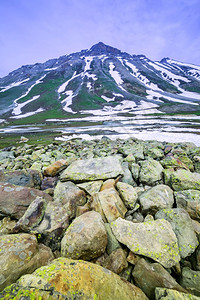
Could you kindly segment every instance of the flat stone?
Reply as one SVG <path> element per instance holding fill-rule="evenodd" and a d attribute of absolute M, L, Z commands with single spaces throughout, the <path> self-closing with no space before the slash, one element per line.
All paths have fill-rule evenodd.
<path fill-rule="evenodd" d="M 195 296 L 187 293 L 182 293 L 172 289 L 162 288 L 158 288 L 158 286 L 155 290 L 155 299 L 158 300 L 200 300 L 200 297 Z"/>
<path fill-rule="evenodd" d="M 20 219 L 23 215 L 32 201 L 34 201 L 38 196 L 44 198 L 48 203 L 48 201 L 52 201 L 52 197 L 50 196 L 46 193 L 42 191 L 32 188 L 20 186 L 18 186 L 6 183 L 0 183 L 0 217 L 9 216 L 14 217 L 12 218 Z"/>
<path fill-rule="evenodd" d="M 164 219 L 168 221 L 171 225 L 177 237 L 180 254 L 182 258 L 189 256 L 194 252 L 198 245 L 199 244 L 193 226 L 192 221 L 189 215 L 184 209 L 180 208 L 175 208 L 171 209 L 164 209 L 157 212 L 155 216 L 156 219 Z"/>
<path fill-rule="evenodd" d="M 151 258 L 160 263 L 166 268 L 170 268 L 175 265 L 180 261 L 177 239 L 175 234 L 172 229 L 171 225 L 168 221 L 164 220 L 159 220 L 142 223 L 135 223 L 119 218 L 111 223 L 111 228 L 115 236 L 119 242 L 127 246 L 133 253 L 145 256 Z"/>
<path fill-rule="evenodd" d="M 89 262 L 64 258 L 58 258 L 49 265 L 38 269 L 32 274 L 26 275 L 20 278 L 20 280 L 14 285 L 10 287 L 0 294 L 0 298 L 5 299 L 17 299 L 28 297 L 34 297 L 34 299 L 66 299 L 95 300 L 99 299 L 106 300 L 148 300 L 145 294 L 137 287 L 122 279 L 114 273 L 98 265 Z"/>
<path fill-rule="evenodd" d="M 200 174 L 198 173 L 192 172 L 185 170 L 181 169 L 177 169 L 179 170 L 170 173 L 169 176 L 168 181 L 174 191 L 179 191 L 192 189 L 193 190 L 200 190 Z M 165 174 L 165 171 L 164 172 Z"/>
<path fill-rule="evenodd" d="M 178 290 L 178 291 L 186 293 L 188 292 L 178 284 L 174 278 L 170 275 L 168 271 L 164 270 L 166 269 L 158 263 L 150 263 L 146 261 L 142 258 L 136 264 L 134 268 L 132 273 L 134 280 L 134 281 L 138 287 L 142 289 L 149 299 L 154 299 L 155 291 L 155 287 L 160 287 Z"/>
<path fill-rule="evenodd" d="M 82 189 L 88 194 L 91 196 L 96 193 L 100 191 L 101 185 L 102 187 L 103 182 L 102 180 L 99 180 L 95 181 L 88 182 L 77 184 L 78 187 Z"/>
<path fill-rule="evenodd" d="M 103 180 L 116 177 L 119 175 L 123 175 L 123 170 L 120 163 L 119 157 L 115 156 L 106 156 L 108 157 L 98 158 L 94 158 L 83 160 L 78 160 L 72 163 L 61 175 L 61 181 L 65 181 L 69 180 L 77 182 L 86 181 Z"/>
<path fill-rule="evenodd" d="M 157 161 L 153 159 L 149 158 L 149 159 L 140 162 L 141 167 L 139 175 L 139 181 L 144 184 L 151 185 L 155 185 L 162 182 L 162 175 L 163 169 L 162 165 Z"/>
<path fill-rule="evenodd" d="M 66 168 L 69 164 L 66 160 L 62 159 L 60 160 L 59 160 L 55 162 L 46 168 L 44 170 L 44 175 L 49 176 L 55 176 L 60 172 Z"/>

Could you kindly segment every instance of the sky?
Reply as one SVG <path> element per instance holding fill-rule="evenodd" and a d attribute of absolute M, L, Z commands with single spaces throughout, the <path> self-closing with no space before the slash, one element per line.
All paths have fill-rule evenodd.
<path fill-rule="evenodd" d="M 117 48 L 130 54 L 141 54 L 146 55 L 149 59 L 158 61 L 165 57 L 169 57 L 184 62 L 200 65 L 200 0 L 0 0 L 0 78 L 23 65 L 46 61 L 46 60 L 90 48 L 93 45 L 101 41 L 106 44 Z"/>

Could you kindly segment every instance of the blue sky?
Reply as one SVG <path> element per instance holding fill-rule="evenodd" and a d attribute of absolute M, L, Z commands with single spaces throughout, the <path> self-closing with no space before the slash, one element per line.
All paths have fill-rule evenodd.
<path fill-rule="evenodd" d="M 159 60 L 164 57 L 168 57 L 185 62 L 192 63 L 200 65 L 200 0 L 0 0 L 0 53 L 1 57 L 0 64 L 0 78 L 6 75 L 11 71 L 18 68 L 22 65 L 31 64 L 38 62 L 43 62 L 51 58 L 55 58 L 63 55 L 89 48 L 94 44 L 100 41 L 131 54 L 143 54 L 153 60 Z"/>

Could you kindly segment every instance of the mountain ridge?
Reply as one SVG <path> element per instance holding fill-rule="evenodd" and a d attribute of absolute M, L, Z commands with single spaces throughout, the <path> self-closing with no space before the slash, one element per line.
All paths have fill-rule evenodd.
<path fill-rule="evenodd" d="M 137 115 L 137 113 L 154 114 L 171 113 L 175 111 L 180 112 L 200 112 L 200 67 L 190 64 L 176 61 L 167 57 L 158 62 L 154 62 L 143 55 L 131 55 L 116 48 L 106 45 L 102 42 L 98 42 L 89 49 L 52 59 L 47 60 L 46 62 L 23 66 L 11 72 L 0 80 L 0 119 L 4 121 L 13 123 L 23 119 L 27 122 L 42 122 L 52 118 L 69 118 L 75 115 L 80 116 L 84 115 L 127 114 Z"/>

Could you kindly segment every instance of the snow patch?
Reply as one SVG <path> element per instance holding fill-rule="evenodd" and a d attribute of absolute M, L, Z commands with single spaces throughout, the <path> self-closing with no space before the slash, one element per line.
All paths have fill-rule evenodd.
<path fill-rule="evenodd" d="M 75 95 L 73 95 L 73 91 L 71 90 L 70 90 L 66 92 L 67 93 L 65 94 L 69 96 L 67 97 L 63 100 L 61 101 L 63 102 L 60 102 L 65 104 L 63 108 L 66 112 L 74 113 L 76 112 L 73 112 L 71 108 L 68 107 L 72 104 L 72 100 Z"/>
<path fill-rule="evenodd" d="M 15 116 L 10 117 L 16 119 L 25 118 L 31 116 L 44 111 L 44 109 L 42 108 L 41 108 L 37 109 L 37 110 L 33 112 L 29 112 L 21 115 Z"/>
<path fill-rule="evenodd" d="M 22 113 L 21 109 L 29 103 L 39 98 L 41 96 L 39 95 L 32 97 L 31 99 L 19 104 L 17 102 L 16 104 L 17 106 L 13 109 L 12 114 L 17 115 L 21 114 Z"/>
<path fill-rule="evenodd" d="M 84 69 L 84 73 L 88 71 L 89 69 L 90 71 L 90 66 L 93 59 L 93 56 L 89 56 L 85 57 L 85 62 L 86 64 Z"/>
<path fill-rule="evenodd" d="M 3 88 L 0 92 L 4 92 L 7 91 L 7 90 L 20 85 L 24 83 L 25 82 L 29 81 L 31 79 L 29 78 L 26 79 L 21 81 L 15 82 L 5 87 L 3 87 Z"/>
<path fill-rule="evenodd" d="M 110 68 L 109 72 L 121 90 L 122 89 L 123 91 L 127 91 L 121 86 L 123 84 L 123 80 L 122 80 L 119 72 L 114 70 L 115 69 L 115 65 L 111 62 L 109 64 L 109 68 Z"/>

